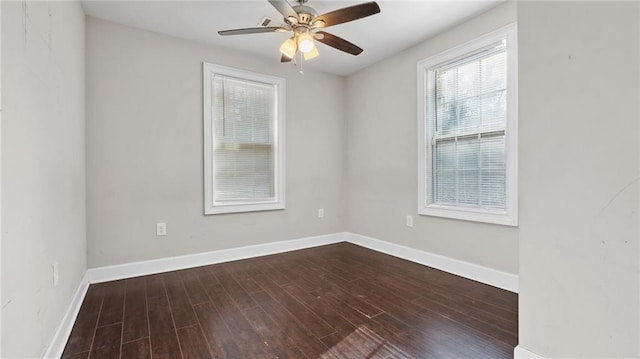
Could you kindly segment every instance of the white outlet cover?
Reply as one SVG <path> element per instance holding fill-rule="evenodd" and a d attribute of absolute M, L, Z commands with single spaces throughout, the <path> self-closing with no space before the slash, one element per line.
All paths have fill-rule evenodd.
<path fill-rule="evenodd" d="M 156 236 L 165 236 L 167 233 L 166 223 L 157 223 L 156 226 Z"/>
<path fill-rule="evenodd" d="M 53 286 L 54 288 L 58 286 L 59 282 L 59 262 L 55 262 L 52 267 L 53 273 Z"/>
<path fill-rule="evenodd" d="M 406 223 L 407 227 L 413 227 L 413 216 L 407 216 L 406 219 Z"/>

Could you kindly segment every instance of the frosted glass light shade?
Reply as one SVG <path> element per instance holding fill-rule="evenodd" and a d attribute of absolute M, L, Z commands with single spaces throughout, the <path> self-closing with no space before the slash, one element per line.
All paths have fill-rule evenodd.
<path fill-rule="evenodd" d="M 314 46 L 312 50 L 308 52 L 304 53 L 304 58 L 305 60 L 309 60 L 319 56 L 319 51 L 318 53 L 317 47 Z"/>
<path fill-rule="evenodd" d="M 280 48 L 281 53 L 289 58 L 293 58 L 295 55 L 297 47 L 296 46 L 296 42 L 293 38 L 289 38 L 283 42 Z"/>
<path fill-rule="evenodd" d="M 307 32 L 299 35 L 298 40 L 298 47 L 302 53 L 307 53 L 311 51 L 315 48 L 315 46 L 313 41 L 313 37 Z"/>

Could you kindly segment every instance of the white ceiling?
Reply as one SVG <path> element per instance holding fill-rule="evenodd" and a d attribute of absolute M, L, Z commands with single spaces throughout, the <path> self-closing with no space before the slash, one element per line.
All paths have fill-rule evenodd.
<path fill-rule="evenodd" d="M 279 46 L 289 35 L 285 33 L 269 33 L 220 37 L 216 31 L 239 28 L 256 27 L 264 16 L 271 18 L 274 24 L 282 24 L 282 15 L 265 0 L 235 1 L 133 1 L 112 0 L 107 1 L 85 0 L 83 6 L 86 14 L 130 26 L 182 38 L 239 50 L 278 63 L 280 59 Z M 365 50 L 358 56 L 347 54 L 322 44 L 317 45 L 321 56 L 304 63 L 305 67 L 340 75 L 348 75 L 420 42 L 448 28 L 495 6 L 505 0 L 455 1 L 417 1 L 377 0 L 382 13 L 351 22 L 330 27 L 326 31 L 352 42 Z M 343 1 L 311 0 L 306 5 L 313 7 L 320 14 L 367 1 Z M 289 63 L 281 66 L 294 66 Z"/>

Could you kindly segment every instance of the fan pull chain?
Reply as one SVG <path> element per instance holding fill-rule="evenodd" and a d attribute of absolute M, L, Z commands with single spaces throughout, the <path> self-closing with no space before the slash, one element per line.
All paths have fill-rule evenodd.
<path fill-rule="evenodd" d="M 302 55 L 302 53 L 300 53 L 300 69 L 299 73 L 303 75 L 304 75 L 303 67 L 304 61 Z"/>

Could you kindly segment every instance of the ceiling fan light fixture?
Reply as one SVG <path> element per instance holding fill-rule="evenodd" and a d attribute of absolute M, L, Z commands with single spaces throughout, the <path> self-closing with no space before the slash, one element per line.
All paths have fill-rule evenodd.
<path fill-rule="evenodd" d="M 319 52 L 317 48 L 317 47 L 314 46 L 312 50 L 303 54 L 305 60 L 310 60 L 318 56 L 319 56 Z"/>
<path fill-rule="evenodd" d="M 244 28 L 217 31 L 220 36 L 282 32 L 293 32 L 292 36 L 280 45 L 281 62 L 291 62 L 300 51 L 300 65 L 302 69 L 302 60 L 308 60 L 317 57 L 319 53 L 315 44 L 316 40 L 335 49 L 355 56 L 361 54 L 363 49 L 344 39 L 326 32 L 317 30 L 357 20 L 380 13 L 380 7 L 375 1 L 371 1 L 338 9 L 319 15 L 314 8 L 304 5 L 309 0 L 294 0 L 299 4 L 292 6 L 289 0 L 267 0 L 283 17 L 284 23 L 279 26 L 266 26 L 271 24 L 271 19 L 265 18 L 259 22 L 260 27 Z"/>
<path fill-rule="evenodd" d="M 280 47 L 280 51 L 281 53 L 289 58 L 293 58 L 295 55 L 297 49 L 296 42 L 293 38 L 288 38 L 290 39 L 285 40 Z"/>
<path fill-rule="evenodd" d="M 313 38 L 309 32 L 304 32 L 298 36 L 298 47 L 300 51 L 306 54 L 306 53 L 310 52 L 315 48 L 315 44 L 314 43 Z"/>

